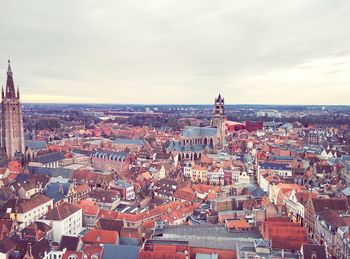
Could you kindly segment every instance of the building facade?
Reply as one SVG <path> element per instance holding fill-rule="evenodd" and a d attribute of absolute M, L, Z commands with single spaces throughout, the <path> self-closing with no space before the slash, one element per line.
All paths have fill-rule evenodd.
<path fill-rule="evenodd" d="M 81 232 L 82 228 L 82 209 L 74 205 L 68 203 L 64 203 L 57 206 L 52 209 L 43 217 L 42 221 L 51 226 L 53 230 L 53 236 L 51 241 L 59 243 L 63 235 L 76 236 Z"/>
<path fill-rule="evenodd" d="M 94 168 L 101 171 L 122 171 L 127 169 L 130 163 L 130 158 L 127 152 L 118 152 L 102 150 L 95 150 L 91 155 L 91 163 Z"/>
<path fill-rule="evenodd" d="M 9 160 L 14 159 L 15 155 L 20 153 L 21 154 L 25 153 L 24 133 L 23 126 L 23 118 L 22 109 L 20 101 L 20 96 L 18 88 L 16 94 L 13 78 L 13 74 L 11 69 L 10 60 L 8 66 L 6 86 L 6 93 L 2 88 L 1 119 L 1 147 L 5 149 Z"/>

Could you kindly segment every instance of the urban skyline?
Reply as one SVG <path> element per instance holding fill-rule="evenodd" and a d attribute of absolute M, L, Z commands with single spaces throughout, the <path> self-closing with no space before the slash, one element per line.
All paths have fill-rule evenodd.
<path fill-rule="evenodd" d="M 0 78 L 3 82 L 1 97 L 0 132 L 0 259 L 294 259 L 350 259 L 350 253 L 350 71 L 350 42 L 349 25 L 350 1 L 303 0 L 287 1 L 259 0 L 255 1 L 163 0 L 113 0 L 12 1 L 0 6 Z"/>

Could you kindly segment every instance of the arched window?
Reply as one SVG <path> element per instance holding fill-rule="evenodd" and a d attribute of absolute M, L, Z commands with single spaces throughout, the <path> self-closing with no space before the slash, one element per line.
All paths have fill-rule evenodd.
<path fill-rule="evenodd" d="M 210 148 L 213 148 L 213 139 L 211 137 L 210 142 Z"/>

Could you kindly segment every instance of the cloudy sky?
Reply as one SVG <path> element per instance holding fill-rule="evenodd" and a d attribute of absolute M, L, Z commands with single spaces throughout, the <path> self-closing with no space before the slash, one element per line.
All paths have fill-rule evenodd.
<path fill-rule="evenodd" d="M 220 91 L 228 104 L 350 104 L 350 0 L 295 0 L 291 1 L 269 0 L 248 1 L 220 0 L 103 0 L 17 1 L 0 0 L 0 80 L 5 85 L 7 58 L 11 59 L 15 82 L 21 88 L 23 102 L 98 103 L 210 104 Z"/>

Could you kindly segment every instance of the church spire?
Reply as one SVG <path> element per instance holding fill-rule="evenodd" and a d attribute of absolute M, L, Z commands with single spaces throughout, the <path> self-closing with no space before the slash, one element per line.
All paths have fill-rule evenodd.
<path fill-rule="evenodd" d="M 4 97 L 4 87 L 2 85 L 2 100 Z"/>
<path fill-rule="evenodd" d="M 8 60 L 8 69 L 7 74 L 6 91 L 6 97 L 11 99 L 15 99 L 16 97 L 15 89 L 13 80 L 13 76 L 11 67 L 10 60 Z"/>

